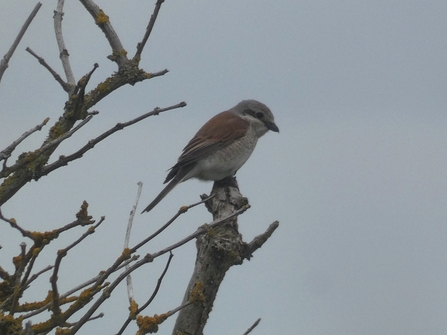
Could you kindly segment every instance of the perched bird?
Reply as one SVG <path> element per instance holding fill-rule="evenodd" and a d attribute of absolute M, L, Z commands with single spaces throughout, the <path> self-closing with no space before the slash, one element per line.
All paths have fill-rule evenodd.
<path fill-rule="evenodd" d="M 232 176 L 238 171 L 251 155 L 259 138 L 269 130 L 279 132 L 272 113 L 268 107 L 262 103 L 255 100 L 244 100 L 232 108 L 218 114 L 205 123 L 202 127 L 189 142 L 184 149 L 176 164 L 170 170 L 164 183 L 169 183 L 152 202 L 144 209 L 142 213 L 151 211 L 177 184 L 192 178 L 216 181 Z"/>

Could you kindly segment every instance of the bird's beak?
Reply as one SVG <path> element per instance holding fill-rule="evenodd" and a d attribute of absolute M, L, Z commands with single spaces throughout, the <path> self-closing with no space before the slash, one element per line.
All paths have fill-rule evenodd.
<path fill-rule="evenodd" d="M 266 127 L 270 130 L 276 132 L 280 133 L 279 132 L 279 129 L 275 123 L 271 122 L 267 122 L 266 124 L 265 122 Z"/>

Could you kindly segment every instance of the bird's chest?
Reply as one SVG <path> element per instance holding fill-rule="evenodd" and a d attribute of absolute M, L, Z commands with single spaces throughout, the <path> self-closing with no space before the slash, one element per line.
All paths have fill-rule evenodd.
<path fill-rule="evenodd" d="M 197 176 L 198 179 L 207 180 L 220 180 L 233 175 L 238 171 L 248 159 L 256 146 L 257 138 L 253 137 L 243 137 L 230 145 L 217 151 L 213 154 L 203 159 L 200 164 L 200 172 Z"/>

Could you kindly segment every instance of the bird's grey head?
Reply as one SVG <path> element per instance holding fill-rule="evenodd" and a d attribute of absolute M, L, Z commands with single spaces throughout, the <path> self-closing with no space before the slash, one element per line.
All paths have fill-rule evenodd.
<path fill-rule="evenodd" d="M 274 117 L 270 109 L 264 104 L 258 101 L 254 100 L 243 100 L 231 109 L 236 113 L 246 120 L 250 122 L 256 133 L 259 138 L 269 130 L 276 132 L 280 132 L 274 121 Z"/>

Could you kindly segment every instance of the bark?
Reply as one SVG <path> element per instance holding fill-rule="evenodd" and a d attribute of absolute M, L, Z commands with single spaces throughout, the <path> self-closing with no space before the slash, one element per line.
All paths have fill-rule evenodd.
<path fill-rule="evenodd" d="M 244 258 L 249 259 L 250 255 L 247 244 L 243 242 L 242 236 L 238 231 L 237 216 L 222 225 L 207 232 L 198 237 L 196 242 L 197 250 L 197 256 L 194 271 L 188 286 L 183 300 L 183 304 L 189 301 L 194 301 L 194 303 L 181 310 L 175 324 L 172 335 L 201 335 L 209 315 L 212 309 L 215 298 L 220 285 L 230 267 L 242 263 Z M 214 220 L 226 217 L 238 209 L 247 204 L 247 199 L 240 194 L 235 178 L 227 178 L 226 180 L 214 183 L 212 194 L 216 196 L 206 203 L 208 209 L 212 214 Z"/>

